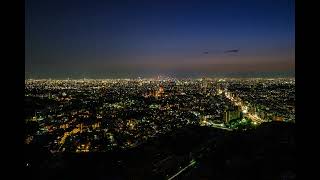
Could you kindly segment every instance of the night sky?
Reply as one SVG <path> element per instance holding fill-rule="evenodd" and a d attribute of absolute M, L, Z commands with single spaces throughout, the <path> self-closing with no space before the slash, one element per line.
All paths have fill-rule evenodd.
<path fill-rule="evenodd" d="M 218 1 L 192 0 L 131 0 L 125 1 L 117 0 L 113 1 L 109 0 L 26 0 L 25 15 L 25 72 L 26 78 L 117 78 L 154 77 L 160 75 L 178 77 L 189 77 L 229 75 L 245 75 L 250 76 L 265 75 L 294 76 L 295 62 L 295 37 L 294 0 L 222 0 Z"/>

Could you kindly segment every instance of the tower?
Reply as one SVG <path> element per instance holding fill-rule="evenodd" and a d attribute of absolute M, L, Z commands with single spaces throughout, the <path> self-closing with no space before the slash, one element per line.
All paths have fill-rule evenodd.
<path fill-rule="evenodd" d="M 225 123 L 228 123 L 230 120 L 230 112 L 226 110 L 225 109 L 223 119 Z"/>

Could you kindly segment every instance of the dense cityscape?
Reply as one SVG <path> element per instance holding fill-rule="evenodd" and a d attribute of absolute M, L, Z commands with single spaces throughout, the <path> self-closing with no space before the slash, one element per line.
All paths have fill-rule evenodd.
<path fill-rule="evenodd" d="M 99 168 L 104 167 L 109 172 L 98 177 L 129 179 L 133 177 L 139 179 L 157 178 L 172 179 L 176 178 L 189 179 L 197 178 L 204 173 L 210 173 L 206 177 L 222 179 L 229 177 L 222 173 L 233 166 L 242 171 L 236 159 L 240 158 L 242 163 L 248 163 L 246 159 L 254 158 L 250 166 L 255 166 L 253 162 L 269 161 L 276 157 L 275 152 L 282 159 L 279 169 L 285 167 L 291 170 L 278 170 L 286 177 L 290 176 L 294 178 L 292 156 L 294 145 L 292 129 L 295 123 L 295 78 L 277 78 L 273 79 L 259 78 L 220 78 L 178 79 L 157 77 L 153 79 L 105 79 L 55 80 L 47 79 L 37 80 L 29 79 L 25 81 L 25 114 L 26 130 L 25 145 L 27 149 L 26 167 L 70 167 L 87 168 L 94 167 Z M 90 164 L 85 154 L 95 154 L 92 159 Z M 270 174 L 270 170 L 263 176 L 278 177 Z M 264 146 L 275 148 L 274 152 Z M 271 135 L 275 139 L 268 143 Z M 241 164 L 242 169 L 249 165 Z M 57 174 L 53 179 L 62 176 Z M 102 152 L 106 155 L 96 155 Z M 269 153 L 274 154 L 271 159 Z M 241 142 L 241 146 L 236 145 Z"/>
<path fill-rule="evenodd" d="M 23 135 L 23 166 L 26 173 L 25 179 L 105 179 L 186 180 L 203 179 L 226 180 L 257 180 L 282 179 L 291 180 L 296 179 L 296 144 L 295 131 L 296 127 L 295 94 L 295 1 L 289 0 L 278 1 L 262 0 L 258 1 L 244 0 L 231 1 L 225 0 L 196 0 L 144 1 L 110 0 L 106 1 L 90 0 L 64 1 L 48 0 L 44 1 L 24 0 L 25 59 L 24 117 L 19 118 L 25 125 Z"/>
<path fill-rule="evenodd" d="M 127 148 L 134 147 L 149 139 L 189 125 L 210 126 L 228 130 L 253 128 L 263 122 L 278 121 L 295 122 L 295 79 L 207 79 L 209 78 L 179 80 L 166 78 L 168 79 L 124 79 L 102 80 L 83 79 L 79 80 L 26 80 L 25 92 L 26 110 L 26 121 L 28 131 L 25 144 L 35 143 L 47 148 L 52 153 L 65 151 L 70 152 L 103 152 L 111 150 L 115 147 Z"/>

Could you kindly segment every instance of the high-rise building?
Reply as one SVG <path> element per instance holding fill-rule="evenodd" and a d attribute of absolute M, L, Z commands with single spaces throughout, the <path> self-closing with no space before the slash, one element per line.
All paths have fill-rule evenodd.
<path fill-rule="evenodd" d="M 227 123 L 231 121 L 232 120 L 238 119 L 241 118 L 241 112 L 239 110 L 235 110 L 231 111 L 230 110 L 226 110 L 224 113 L 223 119 L 225 123 Z"/>
<path fill-rule="evenodd" d="M 223 119 L 225 123 L 228 123 L 230 119 L 230 115 L 229 111 L 224 111 L 224 114 Z"/>

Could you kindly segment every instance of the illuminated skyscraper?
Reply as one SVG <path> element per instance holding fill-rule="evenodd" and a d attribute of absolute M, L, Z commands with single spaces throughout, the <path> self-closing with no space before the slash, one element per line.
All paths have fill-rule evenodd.
<path fill-rule="evenodd" d="M 223 119 L 225 123 L 228 123 L 230 119 L 230 112 L 226 110 L 225 109 Z"/>
<path fill-rule="evenodd" d="M 241 116 L 241 112 L 238 110 L 228 111 L 230 110 L 225 110 L 224 113 L 223 119 L 225 123 L 227 123 L 231 121 L 232 120 L 239 119 Z"/>

